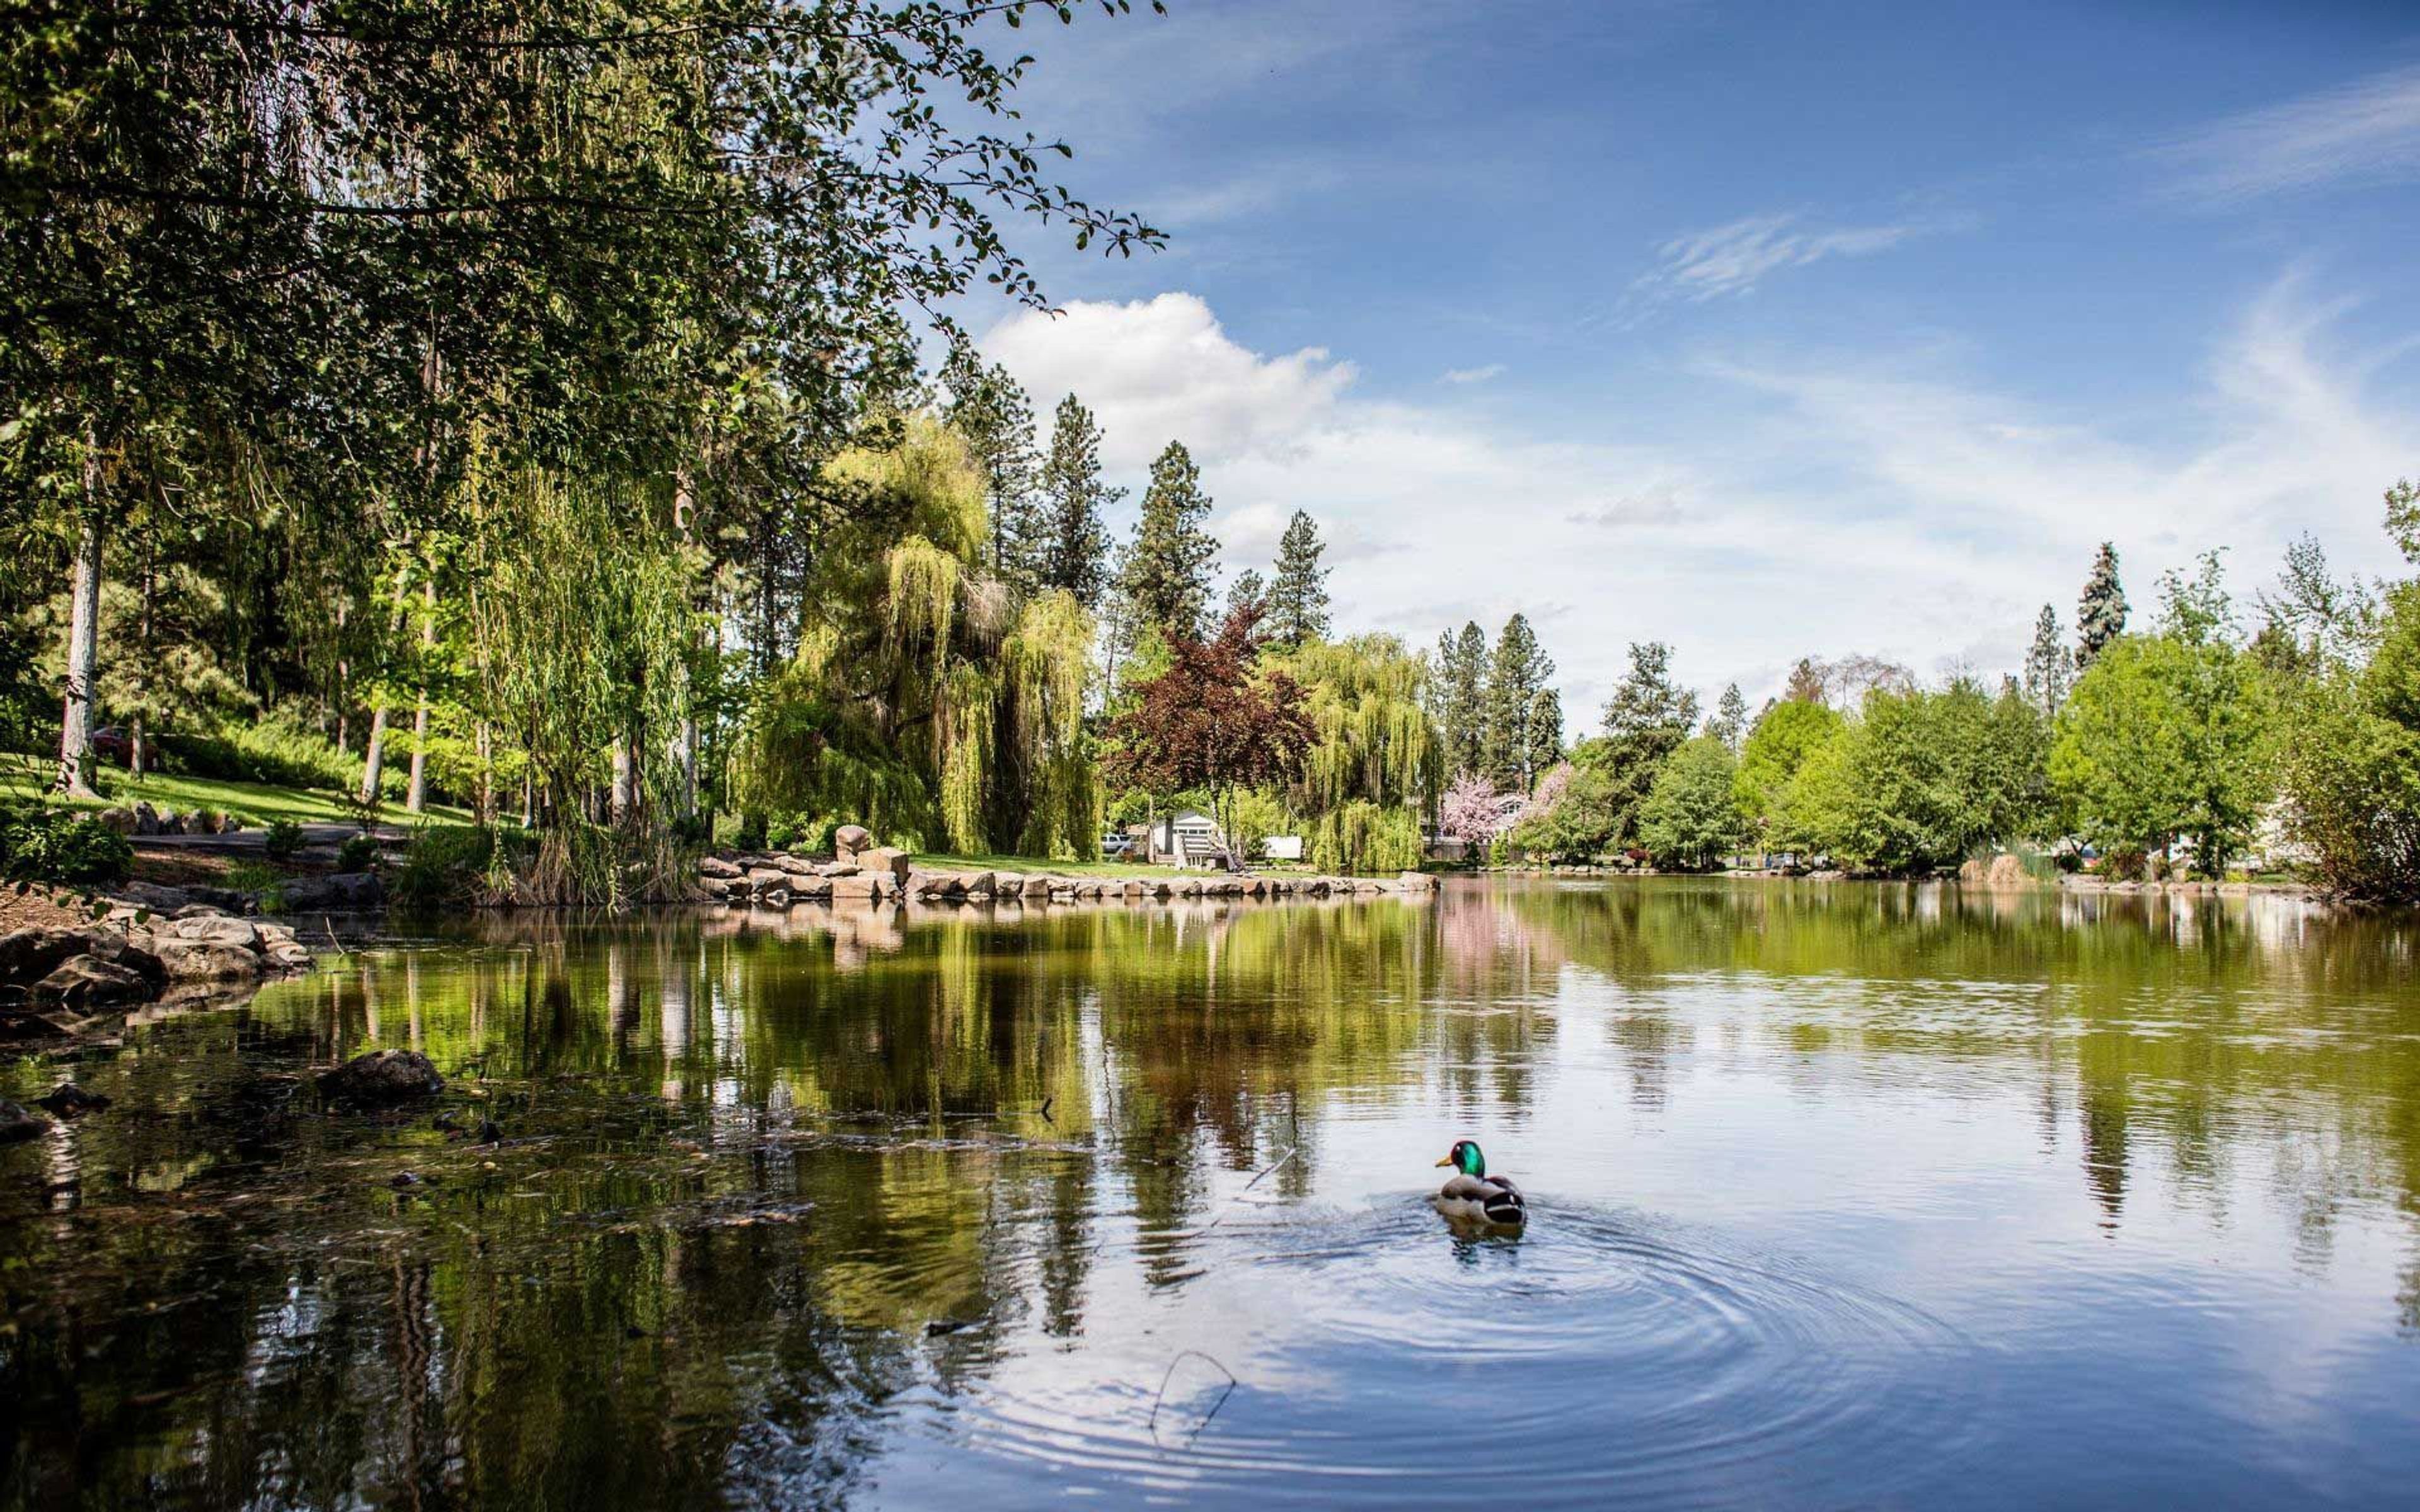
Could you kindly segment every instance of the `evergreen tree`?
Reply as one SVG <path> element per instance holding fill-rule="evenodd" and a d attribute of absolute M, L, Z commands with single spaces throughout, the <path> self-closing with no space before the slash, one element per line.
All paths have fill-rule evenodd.
<path fill-rule="evenodd" d="M 1539 688 L 1531 699 L 1527 730 L 1527 767 L 1532 782 L 1563 758 L 1562 716 L 1559 694 L 1551 687 Z"/>
<path fill-rule="evenodd" d="M 2118 561 L 2112 543 L 2102 543 L 2079 602 L 2077 631 L 2079 641 L 2075 663 L 2078 673 L 2088 668 L 2102 649 L 2123 633 L 2129 609 L 2118 577 Z"/>
<path fill-rule="evenodd" d="M 1554 662 L 1543 652 L 1525 615 L 1515 612 L 1497 638 L 1481 699 L 1481 731 L 1480 769 L 1509 790 L 1528 792 L 1539 772 L 1530 764 L 1533 745 L 1529 723 L 1536 699 L 1554 671 Z"/>
<path fill-rule="evenodd" d="M 1327 569 L 1320 563 L 1324 548 L 1314 521 L 1305 511 L 1295 511 L 1280 543 L 1274 581 L 1268 592 L 1268 636 L 1274 644 L 1296 646 L 1326 638 L 1330 629 L 1329 598 L 1326 585 Z"/>
<path fill-rule="evenodd" d="M 1747 729 L 1748 717 L 1744 696 L 1734 681 L 1727 686 L 1718 702 L 1715 713 L 1707 722 L 1706 733 L 1717 737 L 1734 756 L 1738 755 Z"/>
<path fill-rule="evenodd" d="M 1826 702 L 1824 668 L 1813 657 L 1802 656 L 1792 667 L 1784 690 L 1783 701 L 1823 704 Z"/>
<path fill-rule="evenodd" d="M 954 345 L 940 374 L 948 396 L 942 407 L 944 419 L 963 438 L 985 479 L 988 533 L 984 561 L 991 575 L 1027 593 L 1037 587 L 1039 562 L 1047 539 L 1048 522 L 1045 501 L 1036 487 L 1037 459 L 1034 424 L 1030 397 L 1000 363 L 985 369 L 970 347 L 962 342 Z"/>
<path fill-rule="evenodd" d="M 1248 610 L 1263 624 L 1267 624 L 1270 616 L 1270 594 L 1263 576 L 1255 569 L 1246 568 L 1239 573 L 1230 585 L 1225 611 L 1228 618 Z M 1264 635 L 1264 640 L 1275 639 Z"/>
<path fill-rule="evenodd" d="M 2055 716 L 2073 676 L 2073 659 L 2064 643 L 2064 638 L 2054 607 L 2045 603 L 2038 619 L 2034 640 L 2026 658 L 2023 681 L 2023 695 L 2046 717 Z"/>
<path fill-rule="evenodd" d="M 1212 502 L 1201 490 L 1199 470 L 1182 442 L 1171 441 L 1154 462 L 1136 530 L 1123 566 L 1124 587 L 1140 621 L 1176 638 L 1198 639 L 1211 596 L 1211 571 L 1218 545 L 1205 528 Z"/>
<path fill-rule="evenodd" d="M 1433 679 L 1434 715 L 1444 741 L 1444 765 L 1454 777 L 1482 771 L 1482 701 L 1489 654 L 1485 633 L 1473 622 L 1466 622 L 1461 632 L 1442 632 L 1437 652 L 1437 675 Z"/>
<path fill-rule="evenodd" d="M 1091 411 L 1071 393 L 1057 407 L 1049 448 L 1038 473 L 1043 529 L 1035 558 L 1037 589 L 1068 591 L 1087 610 L 1098 610 L 1109 579 L 1109 542 L 1104 519 L 1105 511 L 1124 496 L 1125 490 L 1102 483 L 1099 452 L 1103 435 Z"/>
<path fill-rule="evenodd" d="M 1697 694 L 1675 684 L 1669 672 L 1670 647 L 1662 641 L 1630 645 L 1631 667 L 1604 711 L 1605 739 L 1589 748 L 1591 763 L 1611 780 L 1616 842 L 1628 843 L 1637 838 L 1637 810 L 1653 785 L 1665 762 L 1688 737 L 1699 716 Z"/>

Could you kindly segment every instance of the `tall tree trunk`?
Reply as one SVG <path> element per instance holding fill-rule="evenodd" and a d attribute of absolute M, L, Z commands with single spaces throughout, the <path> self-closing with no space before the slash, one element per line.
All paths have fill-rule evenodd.
<path fill-rule="evenodd" d="M 699 731 L 694 712 L 695 697 L 694 680 L 689 663 L 692 658 L 685 658 L 681 673 L 682 710 L 677 739 L 677 761 L 680 776 L 680 810 L 683 818 L 692 817 L 696 810 Z M 676 528 L 685 547 L 691 539 L 694 501 L 690 471 L 684 465 L 675 473 L 675 516 Z"/>
<path fill-rule="evenodd" d="M 155 554 L 147 546 L 141 589 L 141 613 L 138 629 L 138 655 L 143 660 L 145 684 L 150 681 L 149 664 L 153 654 L 153 629 L 156 590 Z M 147 770 L 147 748 L 145 719 L 142 710 L 138 708 L 132 714 L 129 759 L 130 777 L 139 782 Z"/>
<path fill-rule="evenodd" d="M 493 765 L 492 732 L 489 723 L 482 719 L 475 727 L 476 747 L 479 764 L 479 778 L 476 818 L 481 826 L 492 826 L 496 821 L 496 810 Z"/>
<path fill-rule="evenodd" d="M 386 719 L 386 712 L 382 704 L 373 708 L 365 747 L 365 762 L 364 777 L 359 793 L 360 803 L 369 805 L 377 801 L 382 771 L 382 763 Z"/>
<path fill-rule="evenodd" d="M 365 746 L 365 768 L 359 797 L 362 805 L 370 806 L 379 801 L 387 719 L 382 699 L 374 702 L 370 727 Z M 407 578 L 403 570 L 398 567 L 390 626 L 390 640 L 400 632 L 404 619 Z"/>
<path fill-rule="evenodd" d="M 84 466 L 86 507 L 73 565 L 70 621 L 59 757 L 54 790 L 71 797 L 98 797 L 90 782 L 91 739 L 98 656 L 98 628 L 103 539 L 97 498 L 100 488 L 100 463 L 89 445 Z"/>
<path fill-rule="evenodd" d="M 426 764 L 429 713 L 426 662 L 435 644 L 435 581 L 432 563 L 430 574 L 424 581 L 424 620 L 421 638 L 425 661 L 414 713 L 413 748 L 411 755 L 407 811 L 414 816 L 424 813 L 426 804 Z"/>
<path fill-rule="evenodd" d="M 340 759 L 348 753 L 349 724 L 349 657 L 340 655 L 337 660 L 334 695 L 335 716 L 335 749 Z M 349 621 L 349 600 L 340 600 L 335 612 L 339 644 L 343 644 L 343 635 Z"/>

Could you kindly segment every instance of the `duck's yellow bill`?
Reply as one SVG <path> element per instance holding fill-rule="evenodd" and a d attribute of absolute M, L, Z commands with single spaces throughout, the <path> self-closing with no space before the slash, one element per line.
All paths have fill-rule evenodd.
<path fill-rule="evenodd" d="M 1440 1159 L 1435 1163 L 1435 1167 L 1447 1167 L 1453 1164 L 1451 1157 L 1450 1156 L 1445 1158 Z"/>

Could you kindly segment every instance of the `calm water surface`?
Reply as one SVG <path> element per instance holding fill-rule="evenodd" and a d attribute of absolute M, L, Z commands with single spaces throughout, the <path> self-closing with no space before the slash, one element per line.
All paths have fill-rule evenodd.
<path fill-rule="evenodd" d="M 2263 899 L 2159 902 L 1869 887 L 1461 883 L 1434 902 L 477 921 L 434 937 L 387 939 L 239 1006 L 155 1017 L 70 1065 L 9 1062 L 0 1093 L 24 1100 L 69 1073 L 116 1105 L 0 1154 L 0 1499 L 25 1506 L 1045 1506 L 1081 1493 L 1103 1504 L 1668 1506 L 2412 1505 L 2420 1458 L 2420 926 Z M 321 1112 L 302 1073 L 376 1044 L 423 1047 L 454 1081 L 439 1106 L 385 1120 Z M 1423 1206 L 1438 1155 L 1467 1134 L 1529 1193 L 1535 1220 L 1518 1241 L 1460 1241 Z"/>

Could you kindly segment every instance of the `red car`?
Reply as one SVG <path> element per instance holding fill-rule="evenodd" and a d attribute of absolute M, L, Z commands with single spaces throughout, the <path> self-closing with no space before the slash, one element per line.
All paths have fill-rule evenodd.
<path fill-rule="evenodd" d="M 91 745 L 97 758 L 123 766 L 130 764 L 133 741 L 131 733 L 120 727 L 111 726 L 95 731 L 91 737 Z"/>

